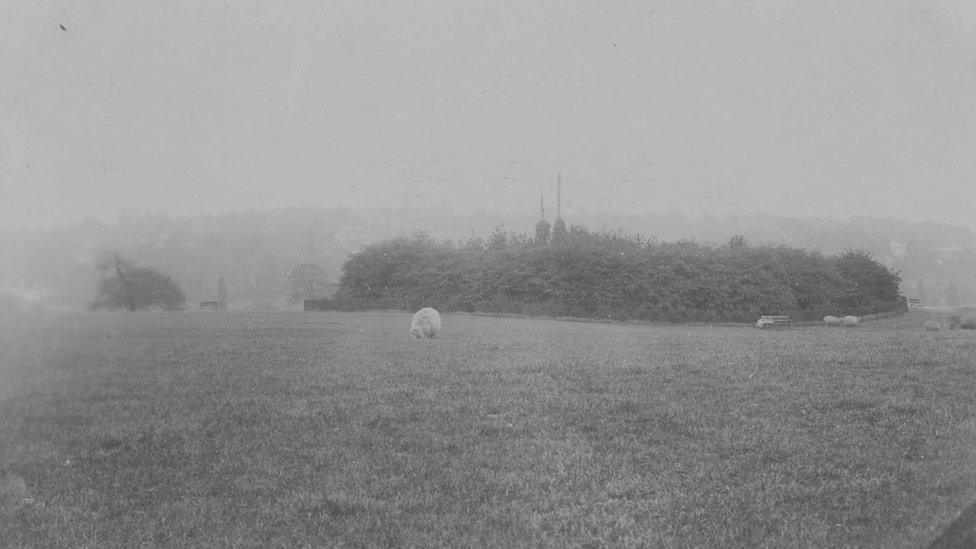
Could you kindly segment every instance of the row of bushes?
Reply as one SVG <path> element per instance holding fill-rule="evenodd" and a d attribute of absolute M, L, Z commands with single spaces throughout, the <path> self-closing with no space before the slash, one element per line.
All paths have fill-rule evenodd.
<path fill-rule="evenodd" d="M 350 257 L 345 265 L 333 308 L 366 309 L 414 309 L 430 305 L 445 311 L 468 311 L 673 322 L 710 321 L 752 322 L 761 314 L 786 314 L 803 319 L 886 310 L 901 302 L 898 276 L 860 250 L 829 257 L 817 253 L 784 246 L 753 246 L 735 237 L 727 245 L 716 246 L 690 241 L 667 243 L 619 233 L 595 232 L 574 225 L 563 237 L 549 241 L 532 240 L 520 235 L 494 234 L 487 242 L 477 238 L 464 243 L 438 242 L 421 233 L 373 244 Z"/>

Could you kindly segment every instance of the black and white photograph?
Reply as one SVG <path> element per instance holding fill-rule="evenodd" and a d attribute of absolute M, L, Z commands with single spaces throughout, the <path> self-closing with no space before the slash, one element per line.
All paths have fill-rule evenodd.
<path fill-rule="evenodd" d="M 976 3 L 971 0 L 410 0 L 405 2 L 205 0 L 0 0 L 0 547 L 349 547 L 976 548 Z"/>

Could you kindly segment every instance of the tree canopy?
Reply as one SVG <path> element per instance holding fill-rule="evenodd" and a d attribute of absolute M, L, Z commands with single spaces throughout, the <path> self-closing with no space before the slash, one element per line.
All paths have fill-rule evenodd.
<path fill-rule="evenodd" d="M 873 260 L 867 252 L 853 251 L 831 257 L 787 246 L 753 246 L 740 237 L 733 237 L 728 245 L 713 246 L 691 241 L 667 243 L 622 233 L 596 232 L 574 225 L 557 234 L 555 229 L 548 244 L 497 228 L 486 242 L 478 238 L 459 243 L 435 241 L 422 232 L 369 245 L 351 256 L 344 266 L 336 299 L 358 303 L 361 308 L 416 308 L 430 305 L 446 311 L 458 310 L 659 321 L 754 321 L 760 314 L 787 314 L 801 318 L 819 318 L 828 314 L 861 314 L 892 305 L 901 298 L 898 292 L 899 276 Z"/>
<path fill-rule="evenodd" d="M 140 267 L 116 254 L 111 258 L 100 262 L 97 267 L 106 273 L 98 284 L 95 298 L 90 305 L 90 309 L 127 309 L 132 311 L 157 307 L 167 310 L 177 310 L 182 308 L 185 302 L 185 296 L 179 285 L 166 275 L 150 268 Z"/>

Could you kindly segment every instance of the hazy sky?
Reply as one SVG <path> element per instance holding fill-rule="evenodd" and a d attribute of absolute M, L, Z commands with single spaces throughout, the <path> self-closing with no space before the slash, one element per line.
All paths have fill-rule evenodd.
<path fill-rule="evenodd" d="M 618 211 L 752 212 L 842 217 L 864 214 L 976 224 L 976 1 L 566 2 L 487 1 L 333 2 L 187 2 L 95 1 L 49 2 L 0 0 L 0 230 L 76 221 L 88 216 L 112 221 L 123 208 L 179 214 L 300 205 L 394 207 L 421 203 L 446 204 L 456 210 L 534 210 L 543 187 L 551 206 L 557 172 L 563 175 L 566 214 L 580 207 Z"/>

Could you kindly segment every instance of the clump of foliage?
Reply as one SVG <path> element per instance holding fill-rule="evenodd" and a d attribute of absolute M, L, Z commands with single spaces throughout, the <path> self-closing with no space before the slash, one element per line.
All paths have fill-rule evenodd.
<path fill-rule="evenodd" d="M 168 276 L 150 268 L 140 267 L 128 260 L 122 259 L 116 254 L 111 258 L 100 262 L 97 267 L 106 274 L 99 282 L 94 301 L 89 306 L 90 310 L 107 309 L 127 309 L 131 311 L 158 307 L 164 310 L 178 310 L 184 308 L 185 296 L 181 287 Z"/>
<path fill-rule="evenodd" d="M 659 321 L 753 321 L 760 314 L 788 314 L 801 318 L 819 318 L 827 314 L 864 314 L 899 301 L 899 276 L 873 260 L 867 252 L 849 251 L 837 258 L 786 246 L 753 246 L 738 236 L 722 247 L 690 241 L 667 243 L 618 232 L 595 232 L 579 226 L 571 226 L 563 232 L 554 229 L 550 240 L 505 232 L 499 226 L 486 242 L 480 238 L 458 243 L 435 241 L 423 232 L 366 246 L 345 263 L 336 298 L 348 308 L 383 308 L 412 309 L 429 305 L 445 311 L 456 310 Z"/>

